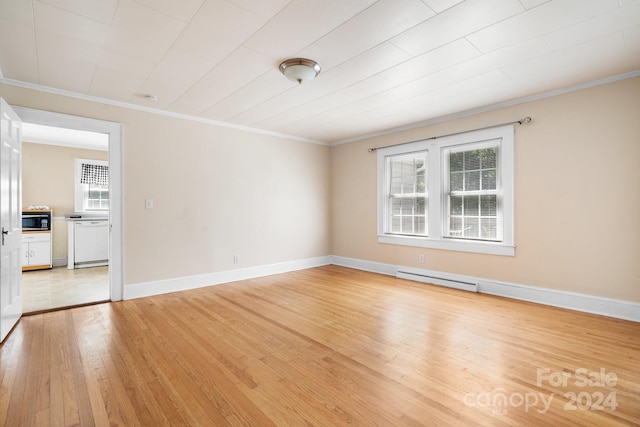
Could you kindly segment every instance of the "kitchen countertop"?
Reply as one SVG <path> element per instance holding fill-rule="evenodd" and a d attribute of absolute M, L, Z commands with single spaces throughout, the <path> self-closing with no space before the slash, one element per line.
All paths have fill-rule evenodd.
<path fill-rule="evenodd" d="M 65 218 L 68 221 L 106 221 L 108 220 L 108 216 L 92 214 L 75 214 L 71 215 L 66 215 Z"/>

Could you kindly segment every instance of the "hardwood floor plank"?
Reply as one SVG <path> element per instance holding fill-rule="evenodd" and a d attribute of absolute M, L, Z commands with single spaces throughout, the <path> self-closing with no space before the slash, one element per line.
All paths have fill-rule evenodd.
<path fill-rule="evenodd" d="M 0 425 L 125 425 L 386 426 L 457 425 L 510 426 L 514 425 L 605 426 L 640 425 L 640 324 L 474 293 L 452 290 L 335 266 L 329 266 L 166 295 L 24 317 L 0 349 Z"/>

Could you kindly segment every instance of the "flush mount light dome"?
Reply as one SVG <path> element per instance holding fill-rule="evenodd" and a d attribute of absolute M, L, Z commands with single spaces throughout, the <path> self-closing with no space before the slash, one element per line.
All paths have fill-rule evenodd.
<path fill-rule="evenodd" d="M 320 73 L 321 68 L 319 64 L 312 60 L 303 58 L 295 58 L 293 59 L 289 59 L 281 63 L 279 67 L 280 71 L 289 79 L 300 84 L 306 81 L 312 80 L 314 78 Z"/>

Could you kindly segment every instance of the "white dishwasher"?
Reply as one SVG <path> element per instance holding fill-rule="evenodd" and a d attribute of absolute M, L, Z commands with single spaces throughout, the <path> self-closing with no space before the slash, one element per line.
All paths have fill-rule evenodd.
<path fill-rule="evenodd" d="M 109 243 L 108 220 L 84 220 L 82 221 L 73 221 L 73 263 L 75 268 L 103 265 L 107 265 L 109 253 L 108 247 Z"/>

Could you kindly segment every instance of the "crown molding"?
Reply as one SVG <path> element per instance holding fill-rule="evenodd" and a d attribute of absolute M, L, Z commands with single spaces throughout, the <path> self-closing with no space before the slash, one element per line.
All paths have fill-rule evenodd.
<path fill-rule="evenodd" d="M 296 141 L 326 146 L 331 146 L 327 142 L 285 134 L 214 120 L 181 113 L 172 112 L 125 102 L 112 100 L 91 95 L 83 94 L 71 91 L 54 88 L 17 80 L 4 78 L 0 69 L 0 84 L 23 88 L 72 98 L 87 101 L 99 103 L 163 116 L 197 122 L 264 135 L 278 137 Z"/>
<path fill-rule="evenodd" d="M 336 146 L 349 143 L 412 129 L 470 116 L 503 108 L 517 105 L 555 96 L 611 83 L 640 76 L 640 70 L 613 76 L 598 80 L 538 94 L 511 100 L 499 103 L 447 115 L 414 123 L 407 125 L 388 129 L 335 142 L 330 146 Z"/>

